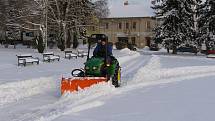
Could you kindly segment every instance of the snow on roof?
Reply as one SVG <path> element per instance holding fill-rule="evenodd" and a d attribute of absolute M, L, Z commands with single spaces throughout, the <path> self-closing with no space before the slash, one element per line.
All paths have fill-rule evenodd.
<path fill-rule="evenodd" d="M 113 18 L 126 17 L 149 17 L 154 15 L 153 10 L 150 6 L 151 6 L 151 0 L 136 0 L 134 3 L 134 0 L 132 1 L 133 0 L 128 1 L 128 5 L 124 5 L 124 1 L 122 0 L 118 0 L 116 3 L 115 1 L 110 3 L 110 13 L 109 18 Z"/>

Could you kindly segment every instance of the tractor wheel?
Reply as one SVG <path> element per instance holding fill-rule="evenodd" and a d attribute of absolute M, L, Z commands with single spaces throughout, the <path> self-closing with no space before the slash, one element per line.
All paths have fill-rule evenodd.
<path fill-rule="evenodd" d="M 112 83 L 116 88 L 119 87 L 120 87 L 121 75 L 121 67 L 120 69 L 119 65 L 117 65 L 117 68 L 116 68 L 114 76 L 112 78 Z"/>

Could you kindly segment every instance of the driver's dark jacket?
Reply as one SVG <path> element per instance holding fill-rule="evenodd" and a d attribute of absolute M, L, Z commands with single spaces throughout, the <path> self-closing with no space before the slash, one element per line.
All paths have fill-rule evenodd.
<path fill-rule="evenodd" d="M 112 56 L 112 46 L 108 44 L 106 49 L 106 46 L 106 45 L 97 44 L 96 48 L 94 49 L 93 56 L 104 57 L 104 59 L 106 55 L 104 54 L 106 54 L 106 50 L 107 50 L 107 56 Z"/>

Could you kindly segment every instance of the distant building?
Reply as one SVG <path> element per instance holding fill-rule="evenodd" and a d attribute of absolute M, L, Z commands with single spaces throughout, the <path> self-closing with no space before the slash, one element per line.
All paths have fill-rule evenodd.
<path fill-rule="evenodd" d="M 109 37 L 109 41 L 113 42 L 114 43 L 118 42 L 122 42 L 134 44 L 138 47 L 142 48 L 146 46 L 149 46 L 154 35 L 153 30 L 156 24 L 156 22 L 155 18 L 149 17 L 127 17 L 123 18 L 121 17 L 119 18 L 104 18 L 100 20 L 100 33 L 104 33 L 105 34 Z"/>
<path fill-rule="evenodd" d="M 129 2 L 128 0 L 124 0 L 122 4 L 118 4 L 118 5 L 113 4 L 110 8 L 111 15 L 107 18 L 104 18 L 100 19 L 99 26 L 100 33 L 108 35 L 109 41 L 114 42 L 112 43 L 121 42 L 129 43 L 137 45 L 137 47 L 142 48 L 146 46 L 150 46 L 152 39 L 154 35 L 153 29 L 155 28 L 156 24 L 157 23 L 155 18 L 150 16 L 154 16 L 153 11 L 150 7 L 151 5 L 151 1 L 146 1 L 143 5 L 142 1 L 141 4 Z"/>

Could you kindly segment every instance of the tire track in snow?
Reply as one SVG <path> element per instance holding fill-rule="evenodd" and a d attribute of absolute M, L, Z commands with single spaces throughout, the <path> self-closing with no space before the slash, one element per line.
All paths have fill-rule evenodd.
<path fill-rule="evenodd" d="M 127 85 L 128 81 L 130 81 L 137 72 L 138 71 L 140 67 L 142 67 L 150 60 L 151 56 L 144 57 L 144 60 L 142 56 L 139 56 L 139 57 L 132 59 L 132 61 L 125 63 L 124 63 L 121 65 L 122 69 L 121 73 L 122 75 L 121 74 L 122 86 L 123 86 Z"/>

